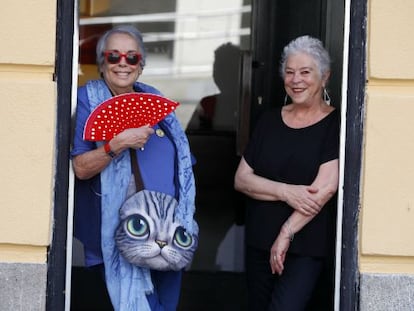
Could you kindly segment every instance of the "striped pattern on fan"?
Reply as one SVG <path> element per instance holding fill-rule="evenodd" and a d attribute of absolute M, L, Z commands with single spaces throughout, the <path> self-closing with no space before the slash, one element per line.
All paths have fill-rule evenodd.
<path fill-rule="evenodd" d="M 93 141 L 108 141 L 124 130 L 130 128 L 135 128 L 147 125 L 153 126 L 164 118 L 170 113 L 176 109 L 179 103 L 165 97 L 148 93 L 127 93 L 112 97 L 98 105 L 91 113 L 86 122 L 83 134 L 84 140 Z"/>

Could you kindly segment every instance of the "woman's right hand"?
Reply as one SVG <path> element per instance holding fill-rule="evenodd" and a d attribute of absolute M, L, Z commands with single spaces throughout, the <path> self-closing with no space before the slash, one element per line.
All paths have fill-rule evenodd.
<path fill-rule="evenodd" d="M 99 173 L 110 163 L 112 159 L 105 151 L 103 146 L 74 157 L 73 164 L 74 172 L 79 179 L 88 179 Z M 117 155 L 129 148 L 137 149 L 143 147 L 155 130 L 148 125 L 137 128 L 127 129 L 117 135 L 109 142 L 109 146 L 112 152 L 113 152 Z"/>
<path fill-rule="evenodd" d="M 128 148 L 138 149 L 139 148 L 143 148 L 145 144 L 148 140 L 150 136 L 154 133 L 154 129 L 148 125 L 137 128 L 132 128 L 124 130 L 111 140 L 110 144 L 113 151 L 117 154 Z"/>
<path fill-rule="evenodd" d="M 318 192 L 318 188 L 311 186 L 285 184 L 284 186 L 285 188 L 283 192 L 284 200 L 286 203 L 298 212 L 306 216 L 313 216 L 319 213 L 322 207 L 319 205 L 315 194 Z"/>

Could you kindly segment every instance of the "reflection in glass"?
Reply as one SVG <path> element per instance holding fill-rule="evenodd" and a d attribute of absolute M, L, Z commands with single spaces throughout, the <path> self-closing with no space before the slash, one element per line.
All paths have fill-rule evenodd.
<path fill-rule="evenodd" d="M 115 0 L 95 1 L 81 0 L 79 5 L 80 9 L 80 54 L 79 85 L 84 84 L 87 80 L 99 77 L 95 62 L 95 49 L 96 41 L 102 33 L 116 24 L 133 24 L 142 32 L 147 50 L 147 64 L 140 81 L 157 87 L 165 96 L 180 102 L 181 106 L 176 113 L 185 129 L 194 113 L 198 113 L 200 99 L 208 95 L 222 93 L 222 89 L 213 78 L 213 67 L 215 50 L 223 44 L 230 44 L 240 49 L 248 49 L 250 42 L 250 1 L 234 0 L 221 1 L 215 0 L 204 2 L 189 0 L 159 0 L 131 1 Z M 228 108 L 220 118 L 229 118 L 228 114 L 235 115 L 236 99 L 234 98 L 234 107 L 217 105 L 216 113 L 224 107 Z M 216 125 L 220 129 L 234 129 L 233 121 L 218 120 Z M 226 68 L 229 64 L 220 65 Z"/>

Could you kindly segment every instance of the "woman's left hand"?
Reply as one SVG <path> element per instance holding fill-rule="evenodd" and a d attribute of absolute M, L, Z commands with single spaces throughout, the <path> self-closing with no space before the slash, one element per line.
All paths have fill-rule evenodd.
<path fill-rule="evenodd" d="M 298 185 L 288 184 L 284 184 L 284 201 L 290 206 L 299 212 L 306 216 L 314 216 L 319 213 L 322 207 L 319 203 L 318 198 L 318 194 L 319 188 L 312 186 Z"/>

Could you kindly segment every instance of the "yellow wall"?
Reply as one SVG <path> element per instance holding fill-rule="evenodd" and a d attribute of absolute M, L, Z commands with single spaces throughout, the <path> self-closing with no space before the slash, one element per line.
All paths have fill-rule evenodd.
<path fill-rule="evenodd" d="M 54 149 L 56 102 L 56 84 L 53 80 L 55 57 L 56 0 L 38 0 L 36 1 L 4 1 L 1 8 L 2 16 L 0 20 L 0 37 L 3 53 L 0 53 L 0 105 L 2 121 L 0 123 L 0 145 L 2 150 L 0 154 L 0 169 L 1 173 L 0 186 L 0 262 L 29 262 L 42 263 L 46 262 L 46 249 L 51 238 L 50 232 L 53 204 Z"/>
<path fill-rule="evenodd" d="M 2 119 L 0 123 L 0 168 L 2 176 L 0 180 L 0 262 L 46 262 L 46 247 L 50 242 L 50 231 L 53 206 L 54 147 L 56 102 L 56 83 L 52 80 L 55 58 L 56 1 L 49 0 L 23 1 L 3 1 L 0 23 L 0 37 L 4 53 L 0 53 L 0 104 Z M 413 189 L 414 177 L 414 67 L 414 42 L 413 38 L 414 22 L 410 15 L 414 12 L 414 0 L 370 0 L 369 4 L 368 21 L 368 71 L 366 125 L 361 204 L 360 265 L 361 272 L 401 272 L 414 273 L 414 193 Z"/>
<path fill-rule="evenodd" d="M 414 273 L 414 187 L 414 63 L 413 59 L 414 51 L 414 21 L 411 16 L 414 11 L 414 0 L 370 0 L 369 4 L 368 21 L 368 50 L 367 57 L 368 75 L 365 130 L 365 154 L 363 167 L 360 246 L 360 272 L 397 273 Z"/>

